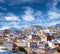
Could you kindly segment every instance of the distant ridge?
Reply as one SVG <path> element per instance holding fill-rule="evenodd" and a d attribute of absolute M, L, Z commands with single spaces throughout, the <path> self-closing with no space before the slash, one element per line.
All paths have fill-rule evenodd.
<path fill-rule="evenodd" d="M 57 24 L 50 27 L 56 28 L 58 28 L 56 27 L 60 28 L 60 24 Z"/>
<path fill-rule="evenodd" d="M 60 29 L 60 24 L 56 24 L 55 27 L 59 27 Z"/>

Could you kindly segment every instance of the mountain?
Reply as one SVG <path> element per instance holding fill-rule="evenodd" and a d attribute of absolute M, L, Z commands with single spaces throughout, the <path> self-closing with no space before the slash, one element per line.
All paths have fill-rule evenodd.
<path fill-rule="evenodd" d="M 55 24 L 57 25 L 50 26 L 49 28 L 60 28 L 60 24 Z"/>
<path fill-rule="evenodd" d="M 35 30 L 42 30 L 44 28 L 42 26 L 38 25 L 33 25 L 29 26 L 30 29 Z"/>
<path fill-rule="evenodd" d="M 37 30 L 42 30 L 44 28 L 42 26 L 38 25 L 32 25 L 26 28 L 22 28 L 18 31 L 21 33 L 21 32 L 25 34 L 29 34 L 33 33 L 36 34 Z"/>
<path fill-rule="evenodd" d="M 59 27 L 60 29 L 60 24 L 56 24 L 55 27 Z"/>

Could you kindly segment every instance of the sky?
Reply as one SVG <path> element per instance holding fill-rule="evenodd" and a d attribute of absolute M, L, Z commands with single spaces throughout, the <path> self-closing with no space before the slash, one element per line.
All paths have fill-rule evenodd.
<path fill-rule="evenodd" d="M 0 0 L 0 30 L 9 29 L 19 29 L 23 27 L 27 27 L 31 25 L 40 25 L 44 27 L 51 26 L 53 25 L 60 24 L 60 0 Z"/>

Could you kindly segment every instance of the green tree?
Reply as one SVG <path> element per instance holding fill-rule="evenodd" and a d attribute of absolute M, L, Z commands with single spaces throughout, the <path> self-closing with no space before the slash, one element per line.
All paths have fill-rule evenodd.
<path fill-rule="evenodd" d="M 26 52 L 24 53 L 27 54 L 27 52 L 25 48 L 20 46 L 19 48 L 18 46 L 18 51 Z"/>

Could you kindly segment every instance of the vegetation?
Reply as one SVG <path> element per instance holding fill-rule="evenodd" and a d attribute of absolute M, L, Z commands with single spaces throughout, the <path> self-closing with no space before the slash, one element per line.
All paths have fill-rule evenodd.
<path fill-rule="evenodd" d="M 24 53 L 27 54 L 27 52 L 25 48 L 20 46 L 19 48 L 18 46 L 18 51 L 26 52 Z"/>
<path fill-rule="evenodd" d="M 7 48 L 3 48 L 5 49 L 1 49 L 4 50 L 9 50 Z"/>

